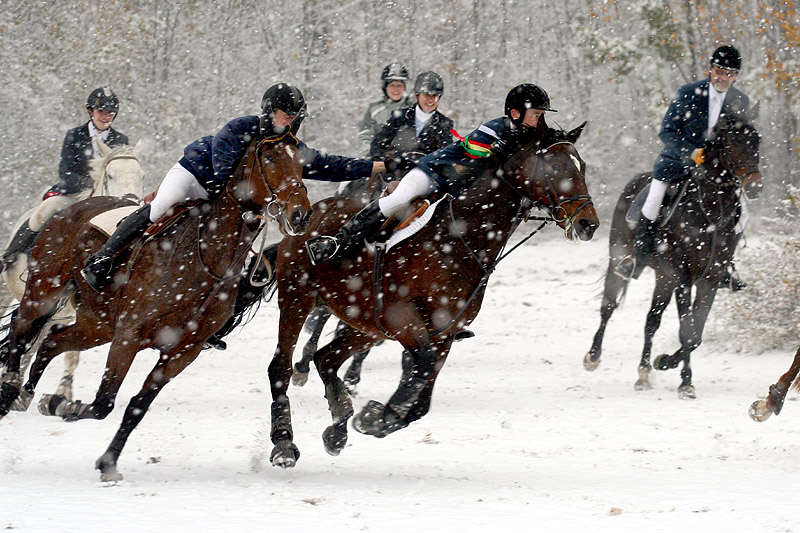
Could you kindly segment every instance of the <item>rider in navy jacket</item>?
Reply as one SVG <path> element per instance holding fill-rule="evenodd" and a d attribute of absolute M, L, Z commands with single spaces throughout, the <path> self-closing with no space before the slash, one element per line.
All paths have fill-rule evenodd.
<path fill-rule="evenodd" d="M 89 123 L 87 123 L 67 131 L 62 148 L 59 169 L 59 182 L 52 186 L 45 196 L 46 198 L 54 194 L 73 194 L 92 187 L 93 183 L 89 175 L 89 160 L 94 153 Z M 107 136 L 103 142 L 110 147 L 129 144 L 128 137 L 109 126 Z"/>
<path fill-rule="evenodd" d="M 112 281 L 115 267 L 113 259 L 126 247 L 140 238 L 150 224 L 156 221 L 177 203 L 195 199 L 211 200 L 223 191 L 252 141 L 268 133 L 296 132 L 306 113 L 305 99 L 299 89 L 287 84 L 276 84 L 269 88 L 262 99 L 263 116 L 252 115 L 235 119 L 226 124 L 215 136 L 206 136 L 190 144 L 184 151 L 184 156 L 168 172 L 151 203 L 146 205 L 123 219 L 103 247 L 89 257 L 81 273 L 91 287 L 99 293 Z M 386 170 L 383 163 L 324 154 L 299 142 L 300 153 L 303 159 L 303 178 L 332 181 L 345 181 L 363 177 Z"/>

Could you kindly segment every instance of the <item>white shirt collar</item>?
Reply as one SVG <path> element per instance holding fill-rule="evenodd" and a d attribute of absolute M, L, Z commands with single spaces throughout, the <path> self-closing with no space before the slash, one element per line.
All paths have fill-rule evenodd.
<path fill-rule="evenodd" d="M 415 108 L 415 117 L 416 135 L 419 136 L 423 128 L 434 112 L 436 110 L 427 113 L 422 110 L 418 104 Z"/>

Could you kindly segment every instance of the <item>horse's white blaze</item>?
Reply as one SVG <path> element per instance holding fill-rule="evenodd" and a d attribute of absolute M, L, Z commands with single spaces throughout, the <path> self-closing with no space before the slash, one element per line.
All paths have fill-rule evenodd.
<path fill-rule="evenodd" d="M 570 153 L 570 157 L 578 170 L 579 172 L 581 169 L 580 161 L 575 155 L 571 154 Z"/>

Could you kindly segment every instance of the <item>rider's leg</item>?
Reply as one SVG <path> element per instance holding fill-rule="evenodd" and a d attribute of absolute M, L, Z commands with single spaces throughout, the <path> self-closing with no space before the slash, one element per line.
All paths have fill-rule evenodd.
<path fill-rule="evenodd" d="M 656 220 L 660 211 L 664 196 L 669 184 L 661 180 L 651 179 L 648 195 L 642 208 L 639 220 L 635 229 L 633 249 L 633 260 L 622 261 L 617 268 L 618 274 L 625 278 L 637 279 L 643 270 L 648 256 L 654 252 L 654 245 L 656 230 Z"/>
<path fill-rule="evenodd" d="M 7 266 L 15 261 L 18 254 L 27 252 L 33 247 L 33 243 L 46 223 L 58 212 L 78 201 L 70 196 L 58 195 L 60 196 L 52 196 L 41 203 L 31 212 L 31 216 L 21 225 L 11 240 L 0 258 L 0 272 L 6 269 Z"/>
<path fill-rule="evenodd" d="M 357 242 L 368 233 L 402 208 L 408 205 L 410 201 L 417 197 L 429 195 L 437 189 L 437 185 L 429 175 L 416 167 L 405 175 L 393 192 L 387 196 L 369 204 L 345 224 L 335 236 L 319 236 L 309 239 L 306 243 L 306 249 L 309 255 L 311 262 L 315 265 L 328 260 L 335 256 L 341 249 L 345 249 Z"/>
<path fill-rule="evenodd" d="M 166 175 L 152 203 L 141 208 L 129 215 L 122 221 L 103 247 L 88 258 L 85 266 L 81 273 L 91 287 L 100 293 L 112 280 L 115 266 L 113 260 L 121 251 L 140 238 L 151 224 L 160 218 L 174 205 L 179 202 L 200 198 L 207 199 L 208 195 L 193 175 L 177 163 Z"/>

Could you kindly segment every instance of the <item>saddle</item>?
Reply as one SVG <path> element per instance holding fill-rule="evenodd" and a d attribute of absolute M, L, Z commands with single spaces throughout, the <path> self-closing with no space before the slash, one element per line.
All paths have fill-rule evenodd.
<path fill-rule="evenodd" d="M 116 228 L 123 219 L 141 207 L 138 205 L 132 205 L 109 210 L 99 214 L 89 220 L 89 225 L 103 233 L 106 237 L 110 237 Z M 183 214 L 190 211 L 203 201 L 197 200 L 176 205 L 170 211 L 155 222 L 146 230 L 145 235 L 151 237 L 165 230 L 173 225 L 181 218 Z"/>

